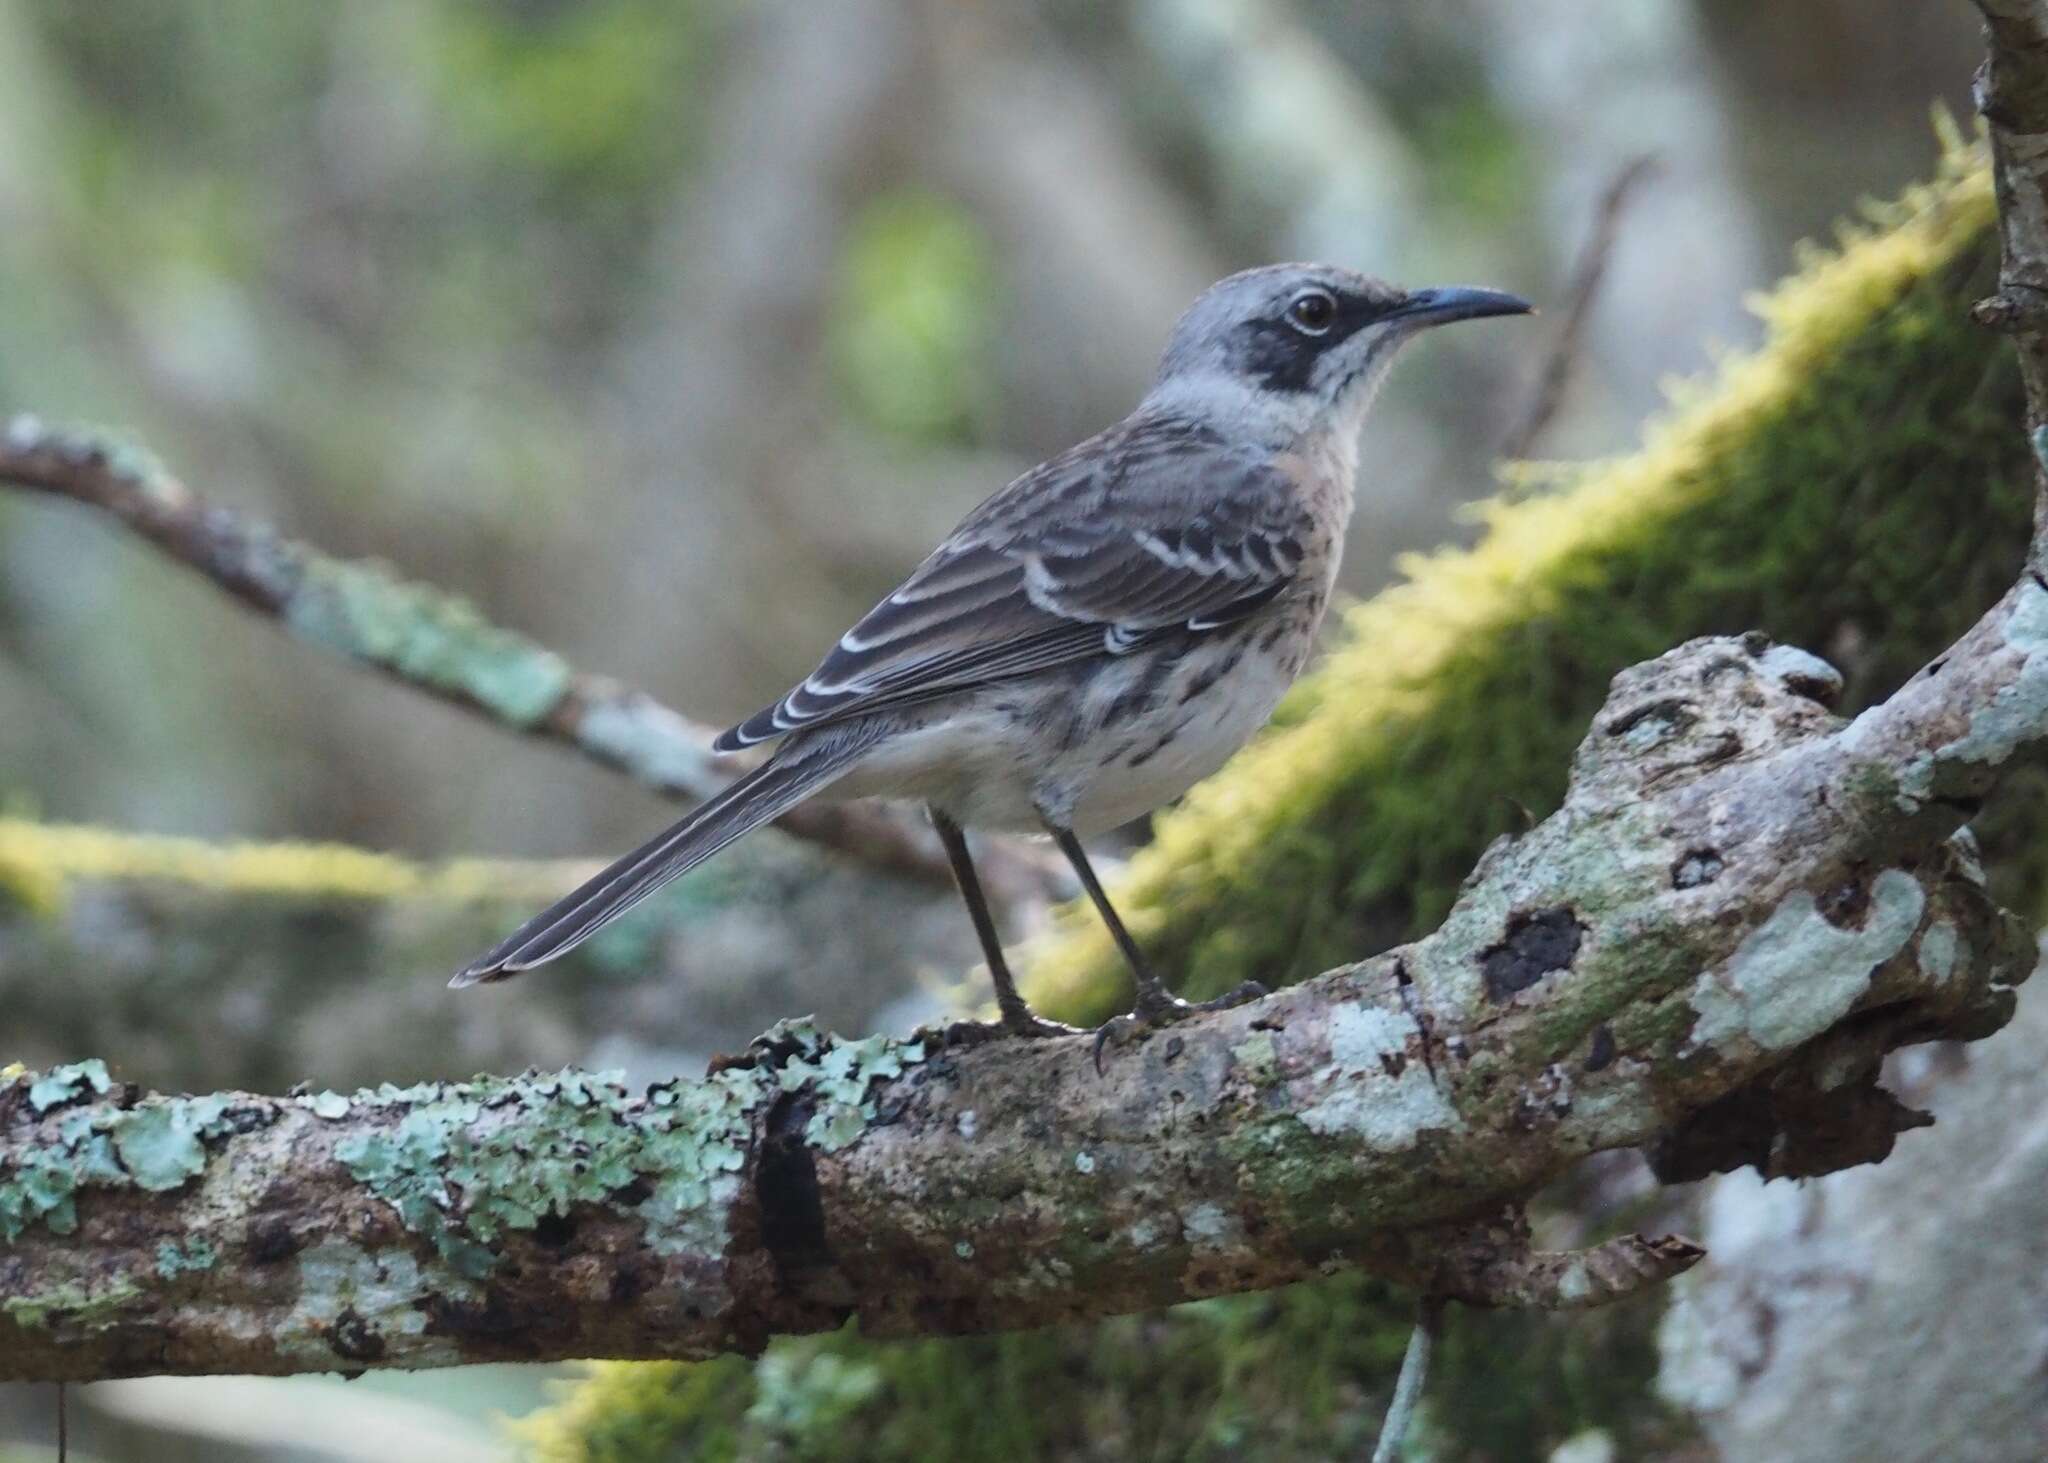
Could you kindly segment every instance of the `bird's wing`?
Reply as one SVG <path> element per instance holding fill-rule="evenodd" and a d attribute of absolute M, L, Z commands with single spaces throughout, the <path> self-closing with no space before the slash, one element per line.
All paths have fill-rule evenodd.
<path fill-rule="evenodd" d="M 721 735 L 713 746 L 726 752 L 806 728 L 1099 656 L 1125 654 L 1167 632 L 1208 632 L 1247 616 L 1279 596 L 1293 581 L 1304 559 L 1309 525 L 1298 494 L 1269 458 L 1231 451 L 1217 437 L 1179 422 L 1138 422 L 1112 430 L 1027 474 L 984 503 L 899 587 L 850 629 L 812 674 L 780 701 Z"/>

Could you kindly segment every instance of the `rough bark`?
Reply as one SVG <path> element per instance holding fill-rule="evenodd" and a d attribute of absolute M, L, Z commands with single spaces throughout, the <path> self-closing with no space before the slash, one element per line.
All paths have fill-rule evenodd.
<path fill-rule="evenodd" d="M 2026 579 L 1935 672 L 1847 726 L 1825 711 L 1836 677 L 1813 657 L 1755 639 L 1699 641 L 1618 677 L 1557 815 L 1490 850 L 1442 928 L 1414 944 L 1114 1053 L 1098 1077 L 1085 1038 L 1031 1043 L 838 1042 L 793 1025 L 702 1082 L 665 1084 L 640 1097 L 580 1074 L 343 1095 L 140 1097 L 87 1068 L 19 1078 L 0 1098 L 0 1377 L 72 1378 L 152 1371 L 279 1371 L 592 1355 L 699 1356 L 858 1319 L 874 1334 L 949 1334 L 1127 1311 L 1361 1266 L 1447 1296 L 1496 1304 L 1590 1304 L 1683 1269 L 1700 1253 L 1686 1242 L 1632 1240 L 1574 1257 L 1531 1256 L 1513 1218 L 1515 1204 L 1585 1153 L 1665 1139 L 1672 1161 L 1708 1167 L 1759 1157 L 1775 1173 L 1815 1173 L 1877 1157 L 1917 1118 L 1874 1087 L 1879 1060 L 1896 1045 L 1996 1030 L 2034 958 L 2024 930 L 1990 904 L 1958 824 L 2011 756 L 2048 733 L 2048 593 Z"/>
<path fill-rule="evenodd" d="M 2048 1037 L 2048 1003 L 2031 990 L 2012 1025 L 1991 1041 L 1962 1049 L 1935 1048 L 1894 1063 L 1889 1078 L 1906 1099 L 1935 1112 L 1938 1128 L 1906 1139 L 1890 1161 L 1801 1185 L 1767 1184 L 1749 1174 L 1726 1175 L 1705 1196 L 1702 1224 L 1713 1262 L 1681 1281 L 1662 1325 L 1660 1391 L 1696 1415 L 1724 1459 L 1769 1458 L 1787 1463 L 1853 1463 L 1879 1457 L 1902 1463 L 1996 1463 L 2048 1454 L 2048 1392 L 2040 1383 L 2048 1361 L 2048 1231 L 2048 1123 L 2043 1122 L 2041 1050 Z"/>
<path fill-rule="evenodd" d="M 1976 0 L 1986 22 L 1987 58 L 1977 77 L 1976 97 L 1990 133 L 2003 253 L 1999 292 L 1978 305 L 1979 321 L 2012 333 L 2027 391 L 2030 421 L 2036 428 L 2048 419 L 2048 9 L 2036 0 Z"/>

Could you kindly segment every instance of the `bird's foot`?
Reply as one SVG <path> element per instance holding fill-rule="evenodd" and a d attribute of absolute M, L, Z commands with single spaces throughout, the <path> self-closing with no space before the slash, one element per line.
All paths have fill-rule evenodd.
<path fill-rule="evenodd" d="M 1086 1029 L 1042 1018 L 1025 1008 L 1006 1011 L 995 1021 L 958 1021 L 945 1026 L 938 1033 L 940 1044 L 950 1049 L 967 1048 L 1002 1039 L 1038 1039 L 1086 1035 Z"/>
<path fill-rule="evenodd" d="M 1102 1073 L 1105 1048 L 1113 1045 L 1119 1048 L 1133 1041 L 1141 1040 L 1152 1032 L 1178 1023 L 1198 1014 L 1230 1009 L 1260 998 L 1270 993 L 1264 983 L 1248 980 L 1220 996 L 1201 1002 L 1190 1002 L 1174 996 L 1162 987 L 1141 988 L 1136 1006 L 1131 1012 L 1106 1022 L 1096 1030 L 1093 1057 L 1098 1074 Z"/>

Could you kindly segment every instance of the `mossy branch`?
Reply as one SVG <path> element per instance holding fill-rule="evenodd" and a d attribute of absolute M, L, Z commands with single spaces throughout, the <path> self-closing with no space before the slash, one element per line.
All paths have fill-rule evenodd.
<path fill-rule="evenodd" d="M 1874 1085 L 1882 1056 L 1907 1042 L 1983 1036 L 2005 1022 L 2035 953 L 2025 928 L 1991 904 L 1959 823 L 2013 757 L 2048 737 L 2048 592 L 2027 578 L 1933 671 L 1847 725 L 1825 710 L 1839 679 L 1814 657 L 1753 638 L 1700 640 L 1619 676 L 1577 757 L 1560 811 L 1487 852 L 1442 927 L 1420 941 L 1119 1051 L 1098 1077 L 1087 1041 L 836 1041 L 788 1024 L 701 1081 L 662 1084 L 641 1097 L 579 1073 L 338 1095 L 151 1097 L 112 1084 L 97 1063 L 13 1079 L 0 1104 L 0 1378 L 83 1378 L 142 1372 L 277 1372 L 581 1356 L 703 1356 L 858 1319 L 874 1335 L 952 1334 L 1122 1313 L 1359 1266 L 1435 1294 L 1483 1304 L 1594 1304 L 1676 1273 L 1700 1255 L 1684 1241 L 1625 1240 L 1575 1257 L 1531 1254 L 1515 1206 L 1585 1153 L 1655 1143 L 1668 1168 L 1750 1162 L 1798 1175 L 1878 1158 L 1918 1120 Z"/>
<path fill-rule="evenodd" d="M 640 690 L 576 670 L 556 653 L 518 633 L 490 624 L 471 604 L 438 588 L 403 580 L 384 564 L 336 558 L 223 507 L 210 505 L 145 452 L 97 433 L 54 429 L 24 414 L 0 429 L 0 485 L 65 498 L 98 510 L 294 636 L 518 732 L 557 742 L 666 796 L 696 801 L 709 797 L 745 768 L 745 761 L 709 751 L 711 734 Z M 950 888 L 950 871 L 935 838 L 917 817 L 880 806 L 803 805 L 783 815 L 776 826 L 886 870 Z M 1043 899 L 1066 883 L 1045 860 L 1021 845 L 992 844 L 987 877 L 998 899 Z"/>

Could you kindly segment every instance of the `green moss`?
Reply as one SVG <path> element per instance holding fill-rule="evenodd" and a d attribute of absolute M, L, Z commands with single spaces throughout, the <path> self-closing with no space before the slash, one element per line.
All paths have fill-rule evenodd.
<path fill-rule="evenodd" d="M 1996 277 L 1992 203 L 1980 159 L 1956 152 L 1933 184 L 1882 210 L 1830 257 L 1817 253 L 1764 304 L 1768 342 L 1681 397 L 1635 456 L 1570 472 L 1527 473 L 1516 497 L 1487 507 L 1481 544 L 1408 563 L 1407 582 L 1345 616 L 1338 648 L 1287 704 L 1269 736 L 1169 815 L 1122 881 L 1118 901 L 1157 957 L 1195 993 L 1308 974 L 1431 927 L 1488 841 L 1557 805 L 1572 752 L 1614 672 L 1697 634 L 1755 629 L 1826 652 L 1849 671 L 1848 704 L 1865 705 L 1905 678 L 2009 585 L 2026 540 L 2032 476 L 2009 349 L 1968 322 L 1968 306 Z M 816 1434 L 772 1432 L 752 1410 L 761 1390 L 749 1362 L 604 1367 L 522 1428 L 539 1457 L 558 1463 L 756 1456 L 900 1458 L 1360 1456 L 1370 1445 L 1407 1332 L 1407 1304 L 1351 1274 L 1273 1293 L 1022 1335 L 888 1345 L 842 1335 L 776 1343 L 768 1357 L 841 1357 L 878 1374 L 881 1386 Z M 1672 1448 L 1681 1427 L 1650 1394 L 1658 1295 L 1591 1313 L 1453 1315 L 1426 1401 L 1430 1457 L 1532 1461 L 1585 1428 L 1606 1427 L 1625 1458 Z M 1106 942 L 1085 919 L 1056 938 L 1034 963 L 1036 996 L 1072 1019 L 1098 1019 L 1116 1007 L 1124 975 Z M 2048 843 L 2028 835 L 2033 789 L 2015 789 L 1981 824 L 2009 887 L 2037 906 L 2048 875 Z M 1682 1040 L 1696 1019 L 1683 982 L 1625 1043 Z"/>
<path fill-rule="evenodd" d="M 1819 254 L 1760 305 L 1770 331 L 1757 353 L 1728 361 L 1713 382 L 1687 388 L 1633 456 L 1585 468 L 1537 473 L 1521 494 L 1478 510 L 1488 529 L 1479 545 L 1407 562 L 1405 582 L 1343 616 L 1338 646 L 1287 702 L 1270 733 L 1166 816 L 1113 892 L 1129 923 L 1190 995 L 1214 995 L 1249 977 L 1288 981 L 1412 936 L 1437 923 L 1488 841 L 1557 806 L 1575 745 L 1614 672 L 1695 635 L 1757 628 L 1845 661 L 1852 707 L 1883 695 L 1950 639 L 2010 582 L 2026 539 L 2032 475 L 2010 350 L 1968 320 L 1968 304 L 1991 287 L 1997 259 L 1989 181 L 1971 154 L 1948 157 L 1937 182 L 1884 209 L 1834 255 Z M 1096 922 L 1075 916 L 1029 962 L 1034 1000 L 1067 1019 L 1097 1021 L 1119 1007 L 1126 976 Z"/>

